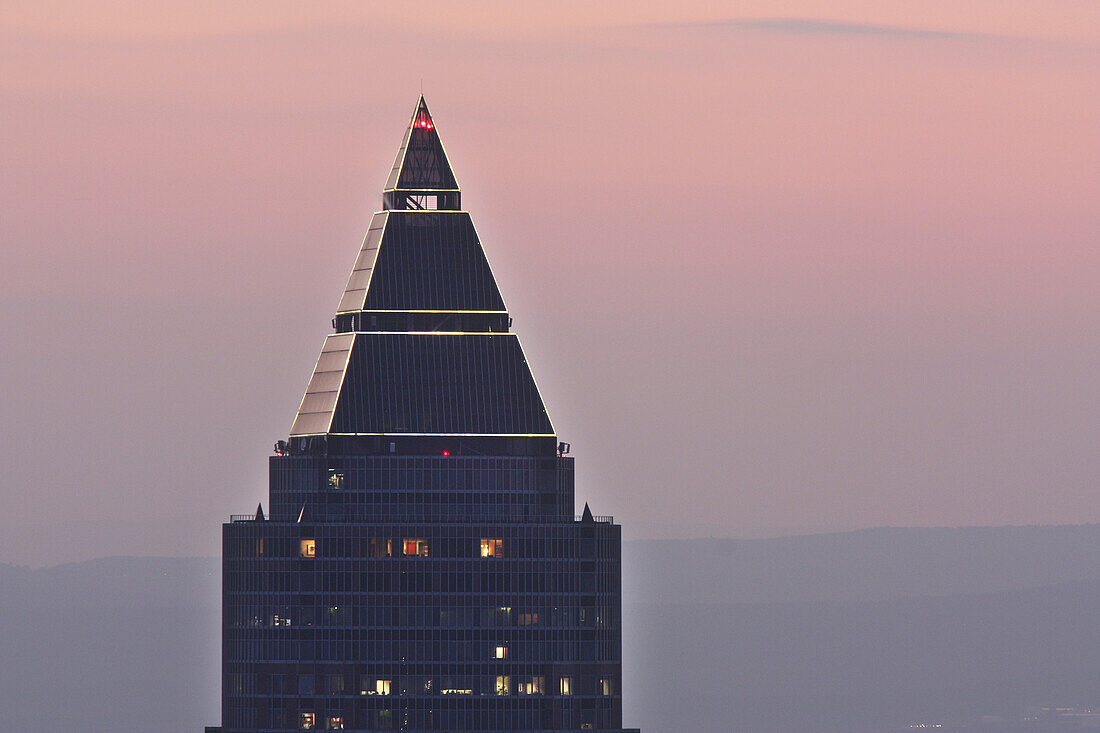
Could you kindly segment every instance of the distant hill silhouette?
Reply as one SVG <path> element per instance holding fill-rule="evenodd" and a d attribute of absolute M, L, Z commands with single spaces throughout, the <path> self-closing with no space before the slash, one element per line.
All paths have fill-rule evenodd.
<path fill-rule="evenodd" d="M 990 592 L 1056 584 L 1077 580 L 1100 579 L 1100 525 L 949 528 L 877 528 L 840 533 L 755 540 L 714 539 L 624 542 L 624 587 L 637 591 L 635 599 L 648 601 L 666 597 L 682 602 L 729 603 L 836 600 L 845 601 Z"/>
<path fill-rule="evenodd" d="M 749 733 L 862 733 L 924 720 L 968 720 L 983 714 L 1016 714 L 1028 705 L 1100 703 L 1100 526 L 884 530 L 761 540 L 635 541 L 624 547 L 626 721 L 650 733 L 742 731 Z M 137 719 L 157 733 L 197 733 L 218 719 L 219 563 L 216 559 L 111 558 L 36 570 L 0 565 L 0 700 L 4 731 L 110 733 Z"/>

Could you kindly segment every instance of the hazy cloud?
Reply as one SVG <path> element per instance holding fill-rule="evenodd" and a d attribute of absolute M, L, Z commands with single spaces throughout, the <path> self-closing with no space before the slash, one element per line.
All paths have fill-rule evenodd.
<path fill-rule="evenodd" d="M 730 20 L 688 24 L 678 24 L 683 26 L 706 27 L 728 27 L 790 34 L 817 35 L 860 35 L 889 37 L 907 39 L 987 39 L 1001 37 L 989 34 L 960 32 L 864 23 L 843 22 L 809 18 L 789 18 L 773 17 Z"/>

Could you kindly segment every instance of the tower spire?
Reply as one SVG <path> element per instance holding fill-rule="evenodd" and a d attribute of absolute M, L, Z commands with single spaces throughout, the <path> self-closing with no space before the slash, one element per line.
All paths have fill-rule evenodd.
<path fill-rule="evenodd" d="M 384 189 L 383 206 L 384 210 L 405 209 L 456 210 L 460 208 L 460 190 L 440 139 L 424 97 L 421 93 Z"/>
<path fill-rule="evenodd" d="M 386 208 L 373 216 L 333 320 L 335 332 L 327 338 L 289 434 L 298 450 L 315 438 L 336 445 L 369 444 L 374 451 L 384 435 L 386 447 L 401 441 L 454 440 L 554 440 L 554 429 L 516 336 L 510 332 L 510 317 L 469 213 L 457 209 L 459 192 L 426 103 L 421 94 L 410 119 L 384 197 Z"/>

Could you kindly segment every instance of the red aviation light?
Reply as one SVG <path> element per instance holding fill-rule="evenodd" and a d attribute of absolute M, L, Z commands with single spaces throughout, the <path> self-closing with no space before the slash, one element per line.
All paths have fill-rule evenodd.
<path fill-rule="evenodd" d="M 442 452 L 442 456 L 446 457 L 450 456 L 450 452 L 449 450 L 445 450 Z"/>
<path fill-rule="evenodd" d="M 413 128 L 428 129 L 433 129 L 434 125 L 431 119 L 426 112 L 420 112 L 417 116 L 413 123 Z"/>

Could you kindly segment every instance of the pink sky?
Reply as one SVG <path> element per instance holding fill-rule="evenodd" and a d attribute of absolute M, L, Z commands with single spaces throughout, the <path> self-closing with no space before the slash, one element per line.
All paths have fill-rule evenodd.
<path fill-rule="evenodd" d="M 579 498 L 627 523 L 626 536 L 759 533 L 785 527 L 1100 522 L 1100 306 L 1095 290 L 1100 277 L 1100 11 L 1094 2 L 635 3 L 561 3 L 390 4 L 9 2 L 0 7 L 0 342 L 6 396 L 0 401 L 0 491 L 9 519 L 36 526 L 34 538 L 61 560 L 116 552 L 215 554 L 219 516 L 248 509 L 264 496 L 268 446 L 286 433 L 421 83 L 559 432 L 578 454 Z M 177 522 L 178 537 L 143 529 L 121 539 L 109 523 L 165 516 Z M 5 529 L 0 561 L 32 562 L 42 553 Z M 90 525 L 57 536 L 58 510 Z"/>

